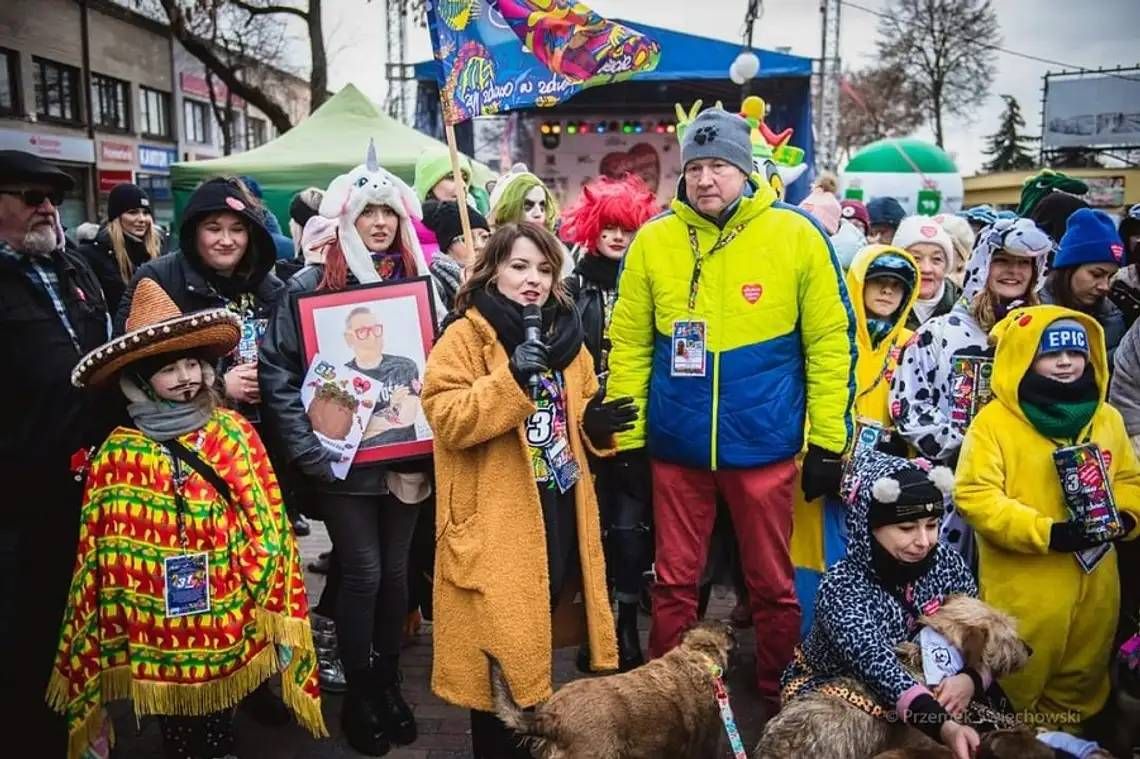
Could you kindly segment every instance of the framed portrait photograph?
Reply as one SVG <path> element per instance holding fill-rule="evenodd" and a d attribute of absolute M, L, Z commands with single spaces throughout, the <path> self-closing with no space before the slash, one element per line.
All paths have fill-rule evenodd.
<path fill-rule="evenodd" d="M 330 366 L 353 378 L 356 392 L 345 394 L 331 389 L 309 407 L 309 415 L 318 434 L 328 435 L 327 427 L 338 423 L 336 403 L 346 404 L 345 395 L 370 399 L 364 402 L 371 408 L 351 465 L 389 462 L 431 455 L 433 434 L 424 417 L 420 399 L 426 360 L 435 339 L 435 316 L 430 277 L 418 278 L 365 285 L 335 292 L 310 293 L 298 296 L 299 321 L 306 367 L 311 370 L 318 355 L 325 375 L 331 377 Z"/>

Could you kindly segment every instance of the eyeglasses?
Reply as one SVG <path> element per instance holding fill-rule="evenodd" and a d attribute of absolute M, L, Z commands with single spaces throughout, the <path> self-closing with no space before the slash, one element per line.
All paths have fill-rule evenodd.
<path fill-rule="evenodd" d="M 11 195 L 21 197 L 24 203 L 30 207 L 37 207 L 41 205 L 45 199 L 49 199 L 56 208 L 61 205 L 64 199 L 64 193 L 60 190 L 53 190 L 46 192 L 39 190 L 29 189 L 31 190 L 0 190 L 0 194 Z"/>
<path fill-rule="evenodd" d="M 376 324 L 357 328 L 352 331 L 356 338 L 360 340 L 368 339 L 371 336 L 378 337 L 382 337 L 383 333 L 383 324 Z"/>

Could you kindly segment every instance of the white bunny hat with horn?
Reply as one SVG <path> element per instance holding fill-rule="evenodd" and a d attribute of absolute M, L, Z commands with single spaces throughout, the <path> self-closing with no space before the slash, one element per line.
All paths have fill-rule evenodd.
<path fill-rule="evenodd" d="M 410 251 L 416 263 L 416 272 L 407 272 L 406 276 L 428 276 L 429 271 L 411 221 L 411 216 L 422 217 L 421 205 L 414 192 L 406 183 L 379 165 L 374 142 L 370 139 L 365 162 L 333 180 L 324 195 L 319 210 L 320 215 L 337 221 L 337 231 L 348 268 L 361 284 L 382 281 L 373 264 L 371 254 L 355 228 L 355 222 L 367 205 L 382 205 L 391 208 L 400 218 L 398 242 L 404 250 Z"/>

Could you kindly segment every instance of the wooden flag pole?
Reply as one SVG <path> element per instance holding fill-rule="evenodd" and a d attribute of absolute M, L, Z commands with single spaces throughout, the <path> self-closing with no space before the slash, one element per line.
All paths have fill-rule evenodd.
<path fill-rule="evenodd" d="M 451 164 L 458 191 L 458 204 L 464 241 L 469 254 L 473 254 L 475 249 L 467 203 L 467 190 L 460 165 L 454 126 L 445 119 L 445 133 L 450 155 Z M 450 241 L 440 240 L 439 243 L 441 252 L 446 254 Z"/>

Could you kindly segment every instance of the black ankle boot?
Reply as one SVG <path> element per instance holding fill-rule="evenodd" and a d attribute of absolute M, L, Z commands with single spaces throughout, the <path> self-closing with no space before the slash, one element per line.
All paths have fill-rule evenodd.
<path fill-rule="evenodd" d="M 617 633 L 620 672 L 627 672 L 644 664 L 644 658 L 641 650 L 637 624 L 638 620 L 638 603 L 618 602 L 618 610 Z"/>
<path fill-rule="evenodd" d="M 347 673 L 348 689 L 342 708 L 341 717 L 341 725 L 344 736 L 351 747 L 358 752 L 367 756 L 385 756 L 391 749 L 390 741 L 384 730 L 372 696 L 371 671 L 362 670 Z"/>
<path fill-rule="evenodd" d="M 401 677 L 398 667 L 398 656 L 378 656 L 374 661 L 374 701 L 381 725 L 391 741 L 397 745 L 408 745 L 415 741 L 418 733 L 415 718 L 412 710 L 403 697 L 400 686 Z"/>

